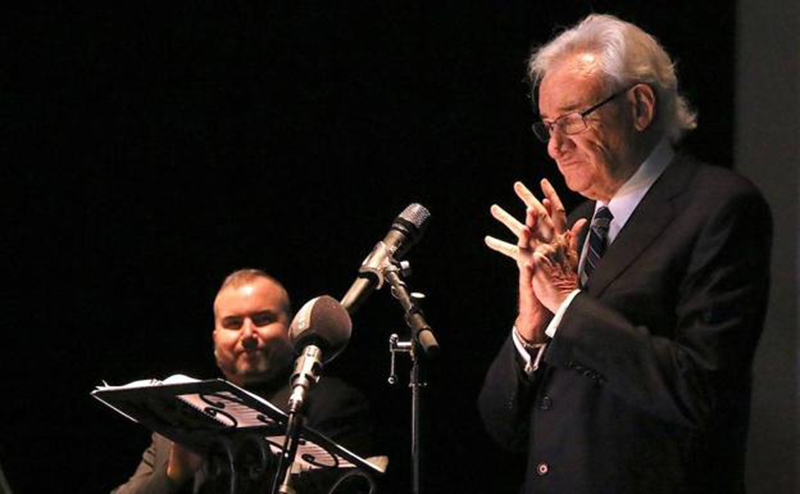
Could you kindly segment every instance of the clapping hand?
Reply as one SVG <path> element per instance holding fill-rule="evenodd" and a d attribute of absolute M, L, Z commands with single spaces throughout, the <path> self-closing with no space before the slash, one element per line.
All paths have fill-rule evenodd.
<path fill-rule="evenodd" d="M 517 238 L 516 245 L 488 236 L 484 239 L 488 247 L 515 260 L 519 269 L 519 314 L 516 322 L 517 332 L 530 343 L 544 341 L 544 329 L 558 307 L 578 285 L 577 269 L 578 265 L 577 240 L 580 232 L 587 222 L 583 219 L 575 223 L 571 229 L 567 228 L 566 212 L 560 199 L 551 184 L 546 179 L 540 182 L 545 198 L 540 202 L 528 188 L 519 181 L 514 184 L 515 193 L 526 204 L 526 216 L 523 224 L 496 204 L 491 207 L 492 216 L 505 225 Z"/>

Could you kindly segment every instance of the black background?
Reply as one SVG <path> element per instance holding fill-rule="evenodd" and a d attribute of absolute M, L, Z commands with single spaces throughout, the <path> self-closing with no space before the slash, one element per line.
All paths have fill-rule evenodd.
<path fill-rule="evenodd" d="M 424 308 L 442 346 L 442 358 L 431 368 L 425 424 L 425 485 L 430 492 L 514 492 L 523 460 L 500 451 L 483 432 L 474 405 L 484 372 L 509 331 L 515 314 L 515 265 L 484 247 L 483 235 L 509 236 L 487 213 L 492 202 L 522 213 L 510 185 L 519 178 L 533 187 L 541 177 L 551 177 L 569 205 L 576 204 L 528 126 L 534 119 L 523 78 L 529 48 L 592 11 L 615 13 L 655 34 L 677 61 L 683 90 L 700 110 L 700 127 L 686 143 L 699 156 L 728 167 L 732 159 L 735 8 L 687 1 L 619 2 L 452 1 L 420 2 L 182 1 L 115 2 L 98 9 L 61 3 L 21 9 L 4 16 L 3 144 L 7 192 L 5 240 L 3 416 L 0 462 L 16 492 L 106 492 L 130 476 L 148 439 L 146 431 L 93 400 L 88 394 L 103 378 L 111 384 L 181 372 L 198 377 L 217 376 L 211 353 L 212 299 L 224 275 L 244 266 L 263 268 L 283 281 L 297 306 L 323 292 L 340 298 L 353 280 L 360 262 L 407 203 L 422 202 L 433 214 L 427 234 L 408 256 L 415 271 L 408 284 L 427 295 Z M 325 370 L 361 387 L 371 398 L 391 459 L 387 492 L 408 492 L 409 410 L 407 363 L 403 361 L 400 386 L 388 387 L 388 336 L 404 329 L 399 306 L 385 291 L 376 293 L 354 317 L 354 335 L 347 351 Z"/>

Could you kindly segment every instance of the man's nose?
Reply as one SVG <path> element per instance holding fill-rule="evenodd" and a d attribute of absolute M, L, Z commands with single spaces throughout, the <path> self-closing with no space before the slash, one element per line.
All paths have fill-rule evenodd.
<path fill-rule="evenodd" d="M 568 144 L 569 138 L 556 126 L 550 134 L 550 138 L 548 142 L 548 153 L 551 158 L 555 159 L 561 156 L 565 148 Z"/>
<path fill-rule="evenodd" d="M 241 330 L 241 335 L 242 345 L 248 349 L 257 347 L 257 332 L 255 331 L 255 327 L 251 319 L 248 316 L 243 322 Z"/>

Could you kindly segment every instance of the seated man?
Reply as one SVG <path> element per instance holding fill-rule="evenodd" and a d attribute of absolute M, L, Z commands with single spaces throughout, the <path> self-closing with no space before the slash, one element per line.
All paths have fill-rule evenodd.
<path fill-rule="evenodd" d="M 288 329 L 291 319 L 291 308 L 288 294 L 281 284 L 263 271 L 244 268 L 229 275 L 222 284 L 214 303 L 215 328 L 213 332 L 214 354 L 219 368 L 227 380 L 260 395 L 285 411 L 290 393 L 289 381 L 293 362 L 293 347 L 289 340 Z M 371 429 L 366 398 L 354 389 L 336 378 L 324 377 L 310 392 L 306 412 L 306 424 L 358 454 L 367 455 L 372 453 Z M 197 492 L 209 492 L 202 457 L 157 434 L 153 434 L 152 442 L 143 455 L 142 461 L 128 482 L 114 490 L 114 494 Z M 295 486 L 301 494 L 305 492 L 327 492 L 326 485 L 333 480 L 330 475 L 316 474 L 300 475 Z M 267 485 L 259 491 L 267 492 L 271 486 Z"/>

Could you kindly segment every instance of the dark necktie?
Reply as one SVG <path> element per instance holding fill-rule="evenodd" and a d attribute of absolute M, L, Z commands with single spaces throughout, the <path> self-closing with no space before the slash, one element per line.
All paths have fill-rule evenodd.
<path fill-rule="evenodd" d="M 581 276 L 581 285 L 586 286 L 596 266 L 606 249 L 607 245 L 607 237 L 610 223 L 614 216 L 607 207 L 601 206 L 596 212 L 591 222 L 588 242 L 589 242 L 588 248 Z"/>

